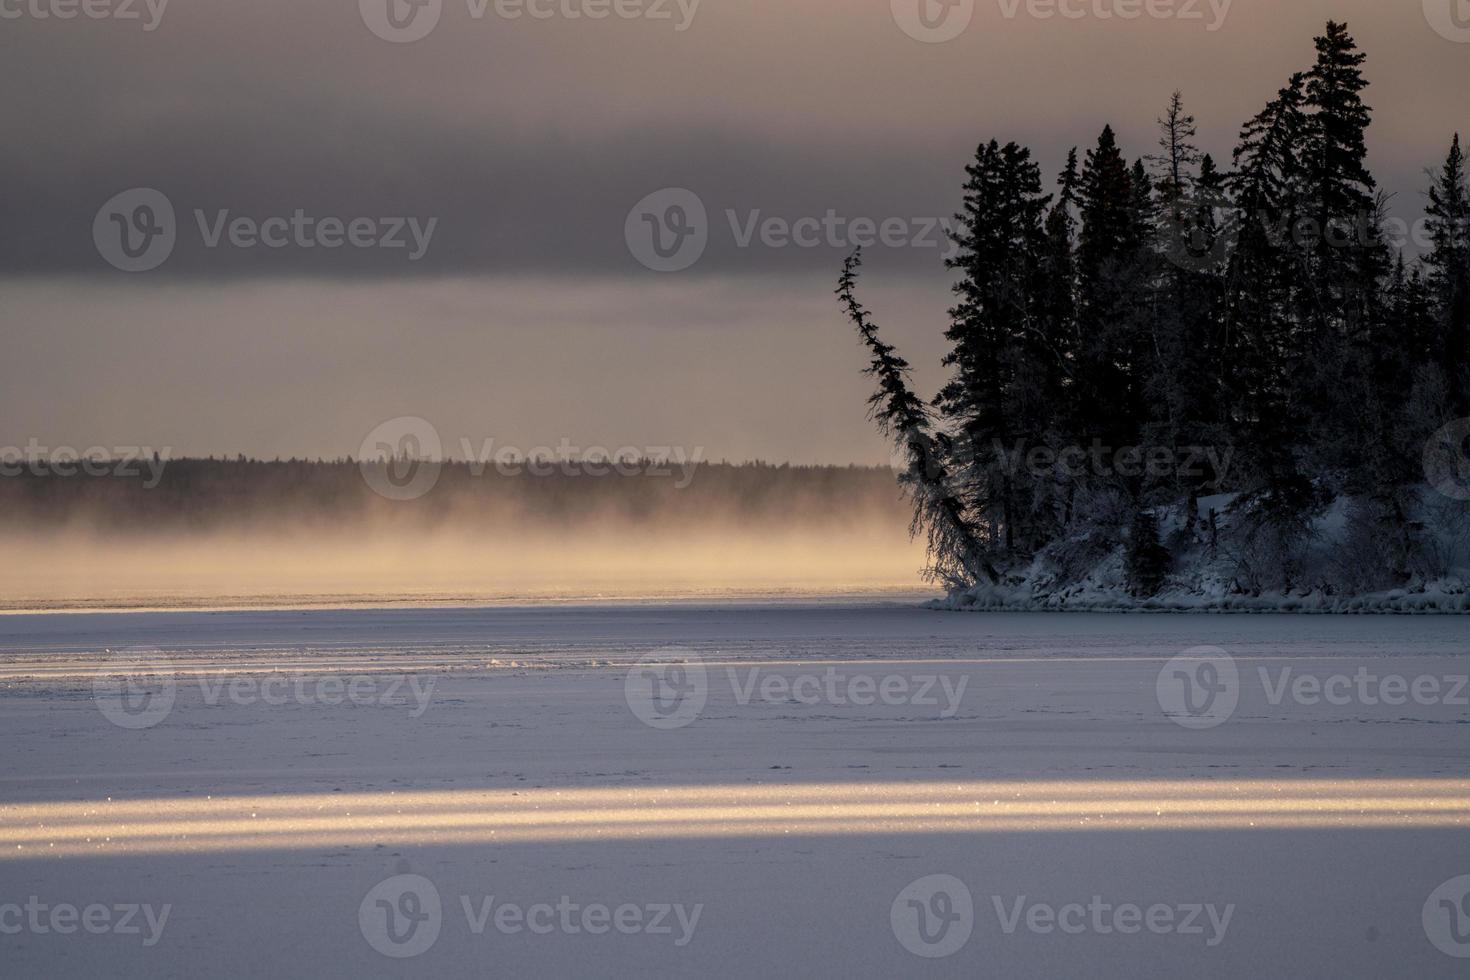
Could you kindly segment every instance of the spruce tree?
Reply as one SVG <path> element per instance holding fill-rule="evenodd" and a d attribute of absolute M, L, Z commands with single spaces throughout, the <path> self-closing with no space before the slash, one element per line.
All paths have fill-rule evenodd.
<path fill-rule="evenodd" d="M 955 372 L 935 402 L 956 437 L 956 476 L 969 493 L 968 510 L 995 538 L 995 544 L 1009 554 L 1033 546 L 1030 481 L 1007 450 L 1014 445 L 1034 445 L 1042 439 L 1050 406 L 1036 397 L 1044 386 L 1044 372 L 1039 369 L 1037 337 L 1042 325 L 1043 221 L 1050 198 L 1042 194 L 1039 170 L 1024 147 L 992 141 L 978 148 L 974 162 L 967 166 L 962 212 L 956 215 L 956 255 L 945 264 L 963 274 L 952 288 L 959 300 L 950 311 L 951 323 L 944 336 L 954 345 L 943 363 Z"/>
<path fill-rule="evenodd" d="M 878 337 L 878 328 L 854 294 L 861 257 L 859 249 L 846 259 L 836 292 L 846 315 L 855 326 L 871 357 L 865 372 L 877 380 L 877 388 L 868 400 L 870 417 L 903 454 L 905 466 L 898 479 L 916 505 L 910 533 L 925 535 L 930 563 L 928 574 L 950 588 L 960 588 L 984 580 L 996 582 L 999 576 L 967 516 L 964 503 L 952 487 L 943 439 L 936 438 L 926 404 L 911 391 L 909 365 L 894 348 Z"/>
<path fill-rule="evenodd" d="M 1146 331 L 1147 301 L 1143 294 L 1149 268 L 1140 205 L 1141 194 L 1118 146 L 1111 126 L 1101 132 L 1096 146 L 1087 153 L 1081 179 L 1079 243 L 1077 253 L 1078 281 L 1078 342 L 1075 366 L 1077 397 L 1072 428 L 1084 446 L 1096 438 L 1111 449 L 1137 444 L 1144 415 L 1139 354 Z"/>
<path fill-rule="evenodd" d="M 1376 184 L 1366 165 L 1366 131 L 1371 122 L 1371 111 L 1360 94 L 1369 85 L 1361 70 L 1366 59 L 1343 24 L 1329 21 L 1325 34 L 1316 38 L 1317 62 L 1306 75 L 1306 109 L 1310 112 L 1303 158 L 1303 175 L 1307 215 L 1313 219 L 1310 238 L 1305 242 L 1311 250 L 1312 269 L 1320 285 L 1320 314 L 1341 324 L 1377 278 L 1386 272 L 1387 257 L 1374 220 Z"/>
<path fill-rule="evenodd" d="M 1042 287 L 1042 327 L 1037 341 L 1045 347 L 1045 358 L 1049 373 L 1047 394 L 1054 406 L 1052 425 L 1059 437 L 1075 415 L 1068 402 L 1075 394 L 1074 370 L 1079 342 L 1077 331 L 1078 283 L 1076 250 L 1078 221 L 1075 214 L 1079 198 L 1080 178 L 1076 148 L 1071 148 L 1058 182 L 1059 193 L 1045 220 L 1041 265 Z"/>
<path fill-rule="evenodd" d="M 1380 485 L 1387 474 L 1379 464 L 1383 433 L 1359 428 L 1350 418 L 1355 415 L 1371 427 L 1388 415 L 1391 393 L 1381 386 L 1384 318 L 1380 303 L 1382 281 L 1390 266 L 1389 251 L 1381 238 L 1376 184 L 1366 165 L 1366 132 L 1372 116 L 1360 93 L 1369 85 L 1361 70 L 1365 59 L 1344 24 L 1329 21 L 1325 33 L 1316 39 L 1317 61 L 1306 77 L 1306 104 L 1309 114 L 1303 172 L 1306 214 L 1310 219 L 1310 233 L 1300 236 L 1298 247 L 1307 271 L 1301 316 L 1308 330 L 1305 395 L 1318 409 L 1323 428 L 1313 454 L 1314 468 L 1323 473 L 1333 468 L 1361 491 Z"/>
<path fill-rule="evenodd" d="M 1160 541 L 1157 520 L 1152 511 L 1139 508 L 1132 520 L 1124 552 L 1125 572 L 1129 592 L 1137 597 L 1151 597 L 1160 591 L 1171 563 L 1171 557 Z"/>
<path fill-rule="evenodd" d="M 1428 286 L 1432 293 L 1438 327 L 1435 345 L 1439 352 L 1437 363 L 1447 390 L 1449 411 L 1458 416 L 1470 413 L 1470 192 L 1467 188 L 1466 163 L 1457 133 L 1444 163 L 1428 192 L 1426 215 L 1430 246 L 1423 261 L 1429 271 Z"/>
<path fill-rule="evenodd" d="M 1220 269 L 1226 250 L 1218 209 L 1226 203 L 1222 178 L 1211 159 L 1195 146 L 1196 122 L 1183 108 L 1182 94 L 1174 92 L 1164 116 L 1158 120 L 1160 153 L 1148 158 L 1153 167 L 1156 199 L 1157 248 L 1164 258 L 1151 323 L 1152 332 L 1151 365 L 1146 390 L 1152 412 L 1145 434 L 1148 443 L 1172 448 L 1177 458 L 1188 445 L 1222 445 L 1225 437 L 1219 423 L 1219 393 L 1216 379 L 1219 366 L 1218 332 Z M 1160 488 L 1171 500 L 1185 494 L 1192 503 L 1215 474 L 1189 477 L 1177 470 Z M 1191 505 L 1186 516 L 1186 527 L 1194 526 L 1195 510 Z"/>
<path fill-rule="evenodd" d="M 1227 362 L 1232 365 L 1227 393 L 1237 464 L 1249 481 L 1239 502 L 1286 535 L 1305 533 L 1308 513 L 1321 501 L 1303 467 L 1298 447 L 1300 395 L 1305 373 L 1305 339 L 1296 314 L 1302 306 L 1308 272 L 1295 247 L 1293 236 L 1305 209 L 1303 163 L 1299 153 L 1308 124 L 1305 109 L 1305 75 L 1297 74 L 1258 115 L 1244 125 L 1234 156 L 1234 170 L 1228 182 L 1238 210 L 1236 244 L 1226 273 L 1224 321 Z"/>

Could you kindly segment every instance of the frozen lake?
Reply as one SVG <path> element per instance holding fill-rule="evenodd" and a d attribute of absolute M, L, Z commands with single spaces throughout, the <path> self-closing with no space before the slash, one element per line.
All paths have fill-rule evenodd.
<path fill-rule="evenodd" d="M 1470 816 L 1470 624 L 1457 617 L 938 614 L 901 601 L 819 602 L 15 615 L 0 617 L 0 958 L 5 976 L 1096 976 L 1461 976 L 1470 940 Z"/>

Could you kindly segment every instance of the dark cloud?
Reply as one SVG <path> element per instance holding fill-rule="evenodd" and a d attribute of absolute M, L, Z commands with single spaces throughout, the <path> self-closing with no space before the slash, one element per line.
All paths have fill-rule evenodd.
<path fill-rule="evenodd" d="M 954 211 L 962 166 L 977 140 L 993 136 L 1029 141 L 1051 170 L 1071 143 L 1087 144 L 1105 121 L 1118 127 L 1134 156 L 1151 150 L 1153 118 L 1174 86 L 1185 90 L 1209 149 L 1227 155 L 1237 127 L 1291 70 L 1311 60 L 1310 36 L 1327 13 L 1253 0 L 1236 0 L 1218 32 L 1182 23 L 1013 21 L 982 0 L 967 34 L 944 45 L 919 44 L 898 31 L 884 5 L 740 3 L 703 0 L 686 31 L 650 20 L 473 20 L 464 0 L 447 0 L 436 31 L 415 44 L 388 44 L 367 31 L 354 5 L 171 0 L 154 32 L 120 21 L 7 20 L 0 44 L 0 74 L 10 95 L 0 107 L 0 123 L 13 138 L 0 158 L 0 269 L 13 274 L 51 272 L 112 273 L 93 244 L 92 223 L 101 204 L 131 186 L 159 189 L 177 209 L 179 240 L 157 276 L 498 274 L 521 271 L 645 275 L 624 244 L 624 221 L 635 202 L 664 186 L 692 189 L 709 211 L 709 243 L 697 267 L 723 273 L 826 269 L 873 224 L 898 219 L 886 239 L 896 265 L 935 268 L 940 236 L 929 222 Z M 1470 128 L 1459 95 L 1425 78 L 1470 80 L 1468 50 L 1434 34 L 1418 9 L 1343 3 L 1372 59 L 1375 163 L 1401 214 L 1416 214 L 1421 170 L 1439 155 L 1453 127 Z M 438 219 L 424 256 L 410 263 L 409 248 L 205 247 L 195 211 L 205 220 L 273 217 Z M 806 247 L 782 243 L 784 227 L 804 217 Z M 746 248 L 737 241 L 754 219 L 757 235 Z"/>
<path fill-rule="evenodd" d="M 170 445 L 178 452 L 331 455 L 356 451 L 364 433 L 388 417 L 414 414 L 476 441 L 702 446 L 709 457 L 882 462 L 888 453 L 863 416 L 863 359 L 834 305 L 831 280 L 861 218 L 920 245 L 871 248 L 863 292 L 930 392 L 939 382 L 947 282 L 932 221 L 956 209 L 963 167 L 978 141 L 993 137 L 1029 143 L 1048 172 L 1110 122 L 1132 157 L 1151 151 L 1155 119 L 1176 87 L 1199 119 L 1203 144 L 1225 162 L 1240 124 L 1312 57 L 1311 38 L 1329 16 L 1346 17 L 1370 56 L 1371 162 L 1400 215 L 1416 216 L 1423 169 L 1441 158 L 1452 129 L 1469 131 L 1470 47 L 1435 34 L 1416 2 L 1235 0 L 1218 31 L 1183 22 L 1006 18 L 1000 0 L 980 0 L 964 35 L 941 45 L 915 42 L 897 27 L 886 0 L 702 0 L 687 31 L 652 20 L 471 20 L 462 0 L 447 0 L 434 32 L 415 44 L 389 44 L 368 31 L 353 0 L 170 0 L 155 31 L 130 21 L 0 19 L 0 317 L 0 356 L 13 372 L 0 391 L 0 445 Z M 203 248 L 193 210 L 263 221 L 269 217 L 438 219 L 426 254 L 411 263 L 408 248 Z M 624 240 L 629 210 L 653 191 L 674 186 L 693 191 L 708 218 L 706 248 L 683 274 L 659 274 L 640 265 Z M 114 270 L 93 241 L 100 206 L 138 186 L 161 191 L 178 220 L 173 248 L 149 273 Z M 100 220 L 103 232 L 159 227 L 160 214 L 136 200 Z M 740 248 L 726 212 L 743 234 L 753 217 L 781 222 Z M 687 199 L 654 201 L 660 215 L 688 220 Z M 772 246 L 787 231 L 818 244 Z"/>

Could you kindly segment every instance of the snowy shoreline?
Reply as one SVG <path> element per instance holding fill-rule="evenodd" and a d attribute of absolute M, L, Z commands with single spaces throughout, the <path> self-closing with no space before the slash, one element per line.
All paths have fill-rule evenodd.
<path fill-rule="evenodd" d="M 1451 586 L 1414 591 L 1400 590 L 1351 596 L 1330 596 L 1317 592 L 1301 596 L 1238 596 L 1210 597 L 1184 593 L 1139 599 L 1129 595 L 1087 592 L 1071 595 L 1026 596 L 1025 590 L 977 587 L 924 603 L 925 608 L 940 611 L 971 612 L 1048 612 L 1216 614 L 1464 615 L 1470 612 L 1470 592 Z"/>

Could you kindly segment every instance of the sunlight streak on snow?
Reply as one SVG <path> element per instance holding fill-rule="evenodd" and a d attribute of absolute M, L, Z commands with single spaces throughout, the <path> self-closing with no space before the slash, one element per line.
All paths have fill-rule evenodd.
<path fill-rule="evenodd" d="M 384 845 L 450 845 L 706 838 L 1055 832 L 1448 828 L 1470 826 L 1470 780 L 1295 780 L 864 783 L 390 792 L 17 803 L 0 807 L 0 860 L 64 857 L 306 849 Z"/>

